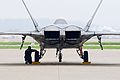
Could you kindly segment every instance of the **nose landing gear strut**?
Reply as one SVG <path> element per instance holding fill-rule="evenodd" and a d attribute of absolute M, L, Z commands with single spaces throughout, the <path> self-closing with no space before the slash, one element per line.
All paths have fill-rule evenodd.
<path fill-rule="evenodd" d="M 58 49 L 57 47 L 56 56 L 58 55 L 59 62 L 62 62 L 62 54 L 61 49 Z"/>
<path fill-rule="evenodd" d="M 59 62 L 62 62 L 62 54 L 60 50 L 59 53 Z"/>

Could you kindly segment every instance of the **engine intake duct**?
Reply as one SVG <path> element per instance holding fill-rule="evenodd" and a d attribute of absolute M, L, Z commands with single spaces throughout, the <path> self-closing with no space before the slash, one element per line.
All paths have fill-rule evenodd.
<path fill-rule="evenodd" d="M 65 31 L 65 36 L 66 40 L 78 40 L 76 39 L 80 38 L 81 32 L 79 31 Z"/>
<path fill-rule="evenodd" d="M 59 40 L 60 36 L 60 31 L 44 31 L 44 35 L 46 40 Z"/>

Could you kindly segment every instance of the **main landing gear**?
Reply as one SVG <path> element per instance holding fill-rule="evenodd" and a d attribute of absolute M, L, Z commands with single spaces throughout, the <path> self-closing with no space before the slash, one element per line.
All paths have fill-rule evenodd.
<path fill-rule="evenodd" d="M 40 51 L 40 53 L 38 52 L 35 53 L 35 62 L 31 63 L 34 64 L 40 64 L 39 60 L 43 57 L 46 52 L 47 51 L 41 48 Z"/>
<path fill-rule="evenodd" d="M 43 57 L 46 52 L 46 50 L 44 50 L 44 42 L 41 42 L 40 47 L 40 59 Z"/>
<path fill-rule="evenodd" d="M 84 51 L 84 54 L 81 47 L 80 49 L 79 47 L 79 50 L 77 50 L 78 55 L 83 59 L 83 64 L 90 64 L 92 62 L 89 62 L 89 60 L 88 51 Z"/>
<path fill-rule="evenodd" d="M 46 50 L 42 49 L 40 49 L 40 59 L 43 57 L 46 52 Z"/>

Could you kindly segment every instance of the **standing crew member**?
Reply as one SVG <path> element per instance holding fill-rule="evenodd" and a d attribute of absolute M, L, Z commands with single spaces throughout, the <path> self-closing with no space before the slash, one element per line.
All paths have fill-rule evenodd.
<path fill-rule="evenodd" d="M 32 52 L 38 51 L 34 49 L 31 49 L 31 45 L 30 47 L 29 45 L 27 50 L 25 50 L 25 54 L 24 59 L 25 57 L 25 64 L 32 64 L 32 57 L 31 56 Z"/>

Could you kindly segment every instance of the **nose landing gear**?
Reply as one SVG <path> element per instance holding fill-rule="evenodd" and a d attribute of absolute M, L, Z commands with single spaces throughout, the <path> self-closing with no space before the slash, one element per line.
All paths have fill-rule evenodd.
<path fill-rule="evenodd" d="M 62 62 L 62 54 L 63 53 L 59 52 L 59 62 Z"/>
<path fill-rule="evenodd" d="M 56 54 L 56 58 L 58 56 L 59 62 L 62 62 L 62 56 L 61 49 L 59 49 L 57 48 Z M 58 53 L 59 53 L 60 54 L 58 54 Z"/>

